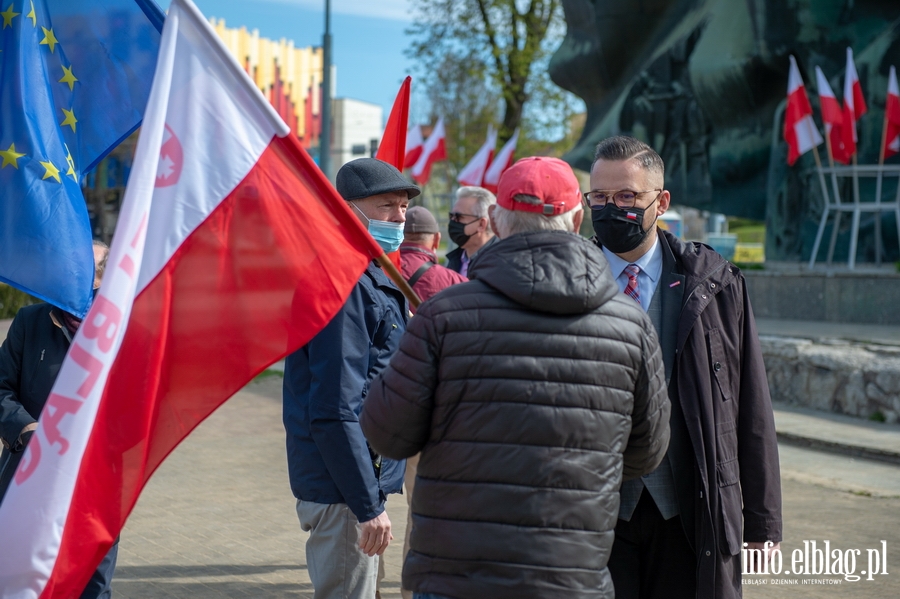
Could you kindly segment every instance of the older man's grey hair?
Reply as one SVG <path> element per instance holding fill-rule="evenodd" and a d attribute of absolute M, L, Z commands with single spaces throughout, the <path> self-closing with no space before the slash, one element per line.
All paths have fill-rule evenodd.
<path fill-rule="evenodd" d="M 646 170 L 663 178 L 665 169 L 663 161 L 657 152 L 647 144 L 630 136 L 614 136 L 601 141 L 595 148 L 594 163 L 598 160 L 611 161 L 622 161 L 634 159 Z"/>
<path fill-rule="evenodd" d="M 578 202 L 575 208 L 559 215 L 547 216 L 540 213 L 506 209 L 499 205 L 494 208 L 493 219 L 499 238 L 503 239 L 518 233 L 537 231 L 558 231 L 575 232 L 575 215 L 582 210 L 582 203 Z M 534 196 L 523 194 L 514 195 L 514 201 L 528 204 L 543 205 L 543 200 Z"/>
<path fill-rule="evenodd" d="M 473 215 L 482 218 L 488 217 L 489 206 L 496 204 L 496 196 L 485 188 L 473 186 L 462 186 L 456 192 L 456 196 L 457 200 L 468 197 L 474 198 L 476 202 Z"/>

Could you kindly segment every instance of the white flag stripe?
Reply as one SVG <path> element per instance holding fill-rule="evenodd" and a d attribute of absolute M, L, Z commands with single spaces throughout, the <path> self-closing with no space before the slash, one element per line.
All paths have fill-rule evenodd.
<path fill-rule="evenodd" d="M 815 147 L 819 145 L 824 141 L 815 124 L 811 115 L 807 115 L 794 125 L 794 129 L 797 139 L 799 154 L 803 154 Z"/>
<path fill-rule="evenodd" d="M 164 121 L 174 134 L 177 143 L 185 160 L 200 167 L 181 172 L 177 184 L 155 188 L 156 198 L 150 216 L 147 248 L 138 288 L 138 294 L 153 280 L 188 236 L 244 178 L 274 137 L 289 134 L 289 129 L 224 46 L 217 35 L 211 39 L 196 39 L 196 31 L 206 29 L 209 25 L 193 4 L 179 3 L 183 18 L 194 20 L 193 27 L 180 27 L 177 44 L 179 61 L 172 73 L 172 97 Z M 217 63 L 228 65 L 229 72 L 208 73 L 203 65 Z M 175 202 L 175 198 L 191 198 L 190 204 Z M 209 57 L 210 52 L 219 52 L 222 59 Z"/>
<path fill-rule="evenodd" d="M 445 135 L 445 129 L 442 116 L 435 126 L 431 134 L 425 142 L 422 153 L 418 160 L 411 170 L 414 177 L 422 175 L 426 167 L 429 163 L 430 158 L 437 148 L 440 141 L 444 139 Z"/>
<path fill-rule="evenodd" d="M 496 146 L 497 132 L 489 124 L 487 137 L 485 142 L 462 170 L 458 176 L 457 181 L 464 184 L 468 184 L 481 185 L 483 179 L 486 171 L 489 166 L 489 162 L 490 156 Z"/>
<path fill-rule="evenodd" d="M 509 165 L 511 157 L 515 154 L 519 133 L 517 128 L 513 135 L 501 149 L 495 157 L 484 178 L 484 183 L 496 186 L 499 182 L 500 177 L 502 173 Z"/>
<path fill-rule="evenodd" d="M 900 97 L 900 87 L 898 87 L 898 82 L 896 74 L 896 68 L 892 65 L 889 72 L 888 94 Z"/>
<path fill-rule="evenodd" d="M 104 385 L 95 383 L 86 394 L 78 393 L 90 376 L 97 374 L 98 382 L 105 379 L 122 342 L 131 310 L 145 237 L 142 233 L 149 211 L 149 201 L 155 181 L 165 115 L 161 98 L 168 97 L 168 86 L 154 84 L 151 88 L 143 123 L 145 134 L 140 138 L 108 261 L 108 266 L 98 297 L 75 337 L 51 393 L 76 400 L 83 398 L 79 408 L 50 424 L 48 419 L 53 401 L 49 399 L 23 460 L 24 464 L 37 463 L 29 478 L 11 484 L 0 508 L 0 527 L 4 539 L 0 546 L 0 591 L 5 599 L 37 599 L 46 585 L 56 561 L 83 454 L 93 427 Z M 154 78 L 155 82 L 170 71 L 175 58 L 175 29 L 178 17 L 176 11 L 168 16 L 161 38 L 159 55 Z M 101 307 L 113 305 L 121 314 L 111 347 L 100 347 L 102 337 L 87 338 L 86 328 L 102 315 Z M 80 352 L 102 364 L 87 374 L 75 357 Z M 60 444 L 51 445 L 50 438 L 63 439 L 68 443 L 67 450 L 60 456 Z M 123 268 L 121 264 L 130 264 L 131 275 Z M 133 199 L 147 197 L 143 204 Z"/>
<path fill-rule="evenodd" d="M 818 95 L 821 97 L 835 98 L 834 93 L 820 67 L 816 66 L 817 84 Z"/>
<path fill-rule="evenodd" d="M 788 88 L 788 95 L 804 85 L 795 59 L 793 55 L 790 55 L 790 66 Z"/>

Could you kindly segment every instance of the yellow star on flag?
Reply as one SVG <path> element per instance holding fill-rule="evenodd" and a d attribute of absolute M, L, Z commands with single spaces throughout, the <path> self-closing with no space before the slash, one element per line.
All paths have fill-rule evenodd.
<path fill-rule="evenodd" d="M 56 182 L 61 183 L 61 180 L 59 174 L 59 170 L 52 162 L 48 161 L 47 162 L 41 161 L 40 163 L 45 169 L 45 173 L 41 180 L 45 180 L 52 177 Z"/>
<path fill-rule="evenodd" d="M 64 121 L 60 123 L 60 126 L 64 126 L 69 125 L 74 133 L 76 130 L 76 124 L 78 121 L 74 114 L 74 110 L 69 110 L 63 108 L 61 109 L 65 115 Z"/>
<path fill-rule="evenodd" d="M 7 28 L 12 26 L 12 21 L 15 16 L 19 16 L 20 14 L 13 11 L 13 4 L 11 3 L 7 8 L 5 12 L 0 13 L 3 18 L 3 29 Z"/>
<path fill-rule="evenodd" d="M 37 21 L 33 1 L 31 1 L 31 10 L 26 16 L 26 18 L 29 18 L 33 20 L 33 27 L 37 27 L 36 22 Z"/>
<path fill-rule="evenodd" d="M 68 67 L 62 66 L 64 73 L 63 77 L 58 82 L 66 83 L 70 88 L 70 92 L 74 87 L 74 82 L 77 82 L 79 80 L 72 74 L 72 67 Z"/>
<path fill-rule="evenodd" d="M 17 160 L 26 154 L 22 153 L 16 153 L 15 145 L 13 142 L 6 151 L 0 150 L 0 155 L 3 159 L 2 164 L 0 168 L 4 168 L 9 165 L 13 166 L 14 168 L 18 169 Z"/>
<path fill-rule="evenodd" d="M 71 153 L 67 146 L 64 143 L 67 152 L 66 159 L 68 165 L 68 169 L 66 173 L 67 176 L 71 176 L 76 183 L 78 182 L 77 173 L 76 175 L 74 161 L 71 155 Z"/>
<path fill-rule="evenodd" d="M 44 39 L 40 43 L 40 45 L 49 45 L 50 50 L 53 54 L 55 46 L 58 42 L 52 29 L 52 28 L 48 30 L 47 28 L 41 27 L 44 33 Z"/>

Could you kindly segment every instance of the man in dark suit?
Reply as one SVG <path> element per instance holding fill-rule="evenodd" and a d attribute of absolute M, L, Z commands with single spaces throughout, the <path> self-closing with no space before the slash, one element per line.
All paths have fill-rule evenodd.
<path fill-rule="evenodd" d="M 659 334 L 672 409 L 670 447 L 661 465 L 651 474 L 622 484 L 619 518 L 609 566 L 618 599 L 679 598 L 735 598 L 741 595 L 741 549 L 763 549 L 768 540 L 778 550 L 782 532 L 780 474 L 772 408 L 757 332 L 744 280 L 739 270 L 703 243 L 686 243 L 655 226 L 657 219 L 669 208 L 670 194 L 664 187 L 664 163 L 652 148 L 633 138 L 620 136 L 604 140 L 597 146 L 591 172 L 591 190 L 584 195 L 590 205 L 597 243 L 603 251 L 621 290 L 642 305 Z"/>
<path fill-rule="evenodd" d="M 70 344 L 81 322 L 76 317 L 46 303 L 40 303 L 21 308 L 12 322 L 6 339 L 0 347 L 0 441 L 4 447 L 0 455 L 0 503 L 5 494 L 29 441 L 64 360 Z M 100 564 L 82 593 L 81 599 L 107 598 L 111 596 L 111 582 L 116 562 L 118 542 L 116 542 Z M 95 271 L 94 290 L 99 288 L 109 248 L 101 242 L 94 242 Z"/>

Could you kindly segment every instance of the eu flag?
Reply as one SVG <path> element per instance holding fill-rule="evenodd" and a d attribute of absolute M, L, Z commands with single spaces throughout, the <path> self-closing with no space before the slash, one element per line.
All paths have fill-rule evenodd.
<path fill-rule="evenodd" d="M 140 124 L 153 77 L 164 15 L 152 0 L 0 0 L 0 173 L 0 279 L 82 318 L 90 307 L 94 272 L 90 224 L 81 188 L 82 176 Z"/>

